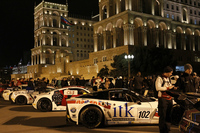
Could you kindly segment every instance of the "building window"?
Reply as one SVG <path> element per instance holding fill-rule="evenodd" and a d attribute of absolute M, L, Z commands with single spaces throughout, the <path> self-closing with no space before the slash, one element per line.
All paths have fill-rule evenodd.
<path fill-rule="evenodd" d="M 167 9 L 169 9 L 169 5 L 168 4 L 166 5 Z"/>
<path fill-rule="evenodd" d="M 197 24 L 197 20 L 195 20 L 194 22 L 195 26 Z"/>
<path fill-rule="evenodd" d="M 77 28 L 78 29 L 79 29 L 78 25 Z"/>
<path fill-rule="evenodd" d="M 172 15 L 172 19 L 174 20 L 174 15 Z"/>
<path fill-rule="evenodd" d="M 79 57 L 79 53 L 77 53 L 77 57 Z"/>
<path fill-rule="evenodd" d="M 171 6 L 172 10 L 174 10 L 174 6 L 173 5 Z"/>
<path fill-rule="evenodd" d="M 179 7 L 177 5 L 176 10 L 179 11 Z"/>
<path fill-rule="evenodd" d="M 97 58 L 94 59 L 94 64 L 97 64 L 98 62 Z"/>
<path fill-rule="evenodd" d="M 190 14 L 192 14 L 192 10 L 190 10 Z"/>
<path fill-rule="evenodd" d="M 107 57 L 105 55 L 102 60 L 103 62 L 107 61 Z"/>
<path fill-rule="evenodd" d="M 179 21 L 179 16 L 177 16 L 177 21 Z"/>
<path fill-rule="evenodd" d="M 77 47 L 79 47 L 79 44 L 77 44 Z"/>
<path fill-rule="evenodd" d="M 195 16 L 196 15 L 196 11 L 194 11 Z"/>
<path fill-rule="evenodd" d="M 79 38 L 77 38 L 77 41 L 79 41 Z"/>
<path fill-rule="evenodd" d="M 167 14 L 167 18 L 169 18 L 169 14 Z"/>

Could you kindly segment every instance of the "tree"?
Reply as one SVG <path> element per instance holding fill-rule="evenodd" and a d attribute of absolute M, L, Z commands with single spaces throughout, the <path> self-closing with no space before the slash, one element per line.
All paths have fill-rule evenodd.
<path fill-rule="evenodd" d="M 114 77 L 125 76 L 129 75 L 128 74 L 127 70 L 128 72 L 128 63 L 126 59 L 123 57 L 127 54 L 125 52 L 124 54 L 118 55 L 114 57 L 114 61 L 115 62 L 111 63 L 111 65 L 114 69 L 110 71 L 110 75 Z"/>
<path fill-rule="evenodd" d="M 101 69 L 97 75 L 97 76 L 104 77 L 105 77 L 109 75 L 108 71 L 109 73 L 109 70 L 107 66 L 105 65 L 104 64 L 104 68 Z"/>
<path fill-rule="evenodd" d="M 130 60 L 131 66 L 131 74 L 135 74 L 139 71 L 144 75 L 151 75 L 155 74 L 162 73 L 164 67 L 168 66 L 175 67 L 176 63 L 176 60 L 174 60 L 172 50 L 161 48 L 155 48 L 143 47 L 139 46 L 137 47 L 135 46 L 133 51 L 129 54 L 133 54 L 134 55 L 134 59 L 132 60 Z M 128 75 L 127 70 L 128 72 L 128 61 L 123 57 L 127 54 L 125 53 L 117 56 L 115 56 L 114 61 L 111 65 L 114 68 L 110 73 L 111 76 L 126 76 Z"/>

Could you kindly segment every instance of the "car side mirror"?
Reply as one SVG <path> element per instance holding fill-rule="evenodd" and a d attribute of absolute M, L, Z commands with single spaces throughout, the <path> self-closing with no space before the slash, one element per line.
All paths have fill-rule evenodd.
<path fill-rule="evenodd" d="M 141 102 L 140 101 L 136 101 L 137 104 L 140 105 L 141 105 Z"/>

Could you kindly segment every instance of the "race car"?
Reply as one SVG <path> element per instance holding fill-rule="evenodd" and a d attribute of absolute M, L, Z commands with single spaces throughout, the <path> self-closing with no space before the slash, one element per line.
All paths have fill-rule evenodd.
<path fill-rule="evenodd" d="M 54 90 L 45 94 L 41 94 L 36 96 L 36 98 L 32 104 L 34 108 L 39 110 L 42 111 L 53 111 L 60 110 L 58 111 L 64 110 L 65 112 L 66 108 L 66 99 L 73 97 L 75 97 L 84 94 L 90 93 L 90 91 L 84 87 L 82 86 L 70 86 L 55 90 Z"/>
<path fill-rule="evenodd" d="M 4 99 L 4 100 L 9 101 L 9 99 L 12 103 L 11 96 L 14 91 L 23 90 L 21 89 L 26 89 L 27 85 L 28 84 L 23 84 L 17 87 L 12 87 L 11 89 L 11 87 L 6 89 L 5 91 L 4 89 L 2 96 Z"/>
<path fill-rule="evenodd" d="M 39 94 L 39 91 L 35 90 L 37 89 L 31 90 L 21 89 L 23 90 L 14 91 L 11 95 L 11 99 L 13 103 L 15 103 L 19 105 L 32 104 L 34 100 L 34 98 L 37 97 L 35 96 Z M 47 86 L 46 90 L 47 91 L 42 93 L 44 93 L 54 90 L 55 88 L 51 86 Z"/>
<path fill-rule="evenodd" d="M 67 124 L 72 123 L 79 125 L 80 123 L 89 128 L 93 128 L 97 127 L 101 125 L 106 125 L 127 124 L 135 124 L 133 123 L 142 124 L 158 124 L 158 122 L 159 118 L 157 113 L 158 102 L 156 99 L 152 98 L 147 98 L 138 94 L 133 91 L 123 88 L 119 88 L 117 89 L 110 89 L 91 93 L 74 98 L 67 99 L 66 112 L 66 120 Z"/>

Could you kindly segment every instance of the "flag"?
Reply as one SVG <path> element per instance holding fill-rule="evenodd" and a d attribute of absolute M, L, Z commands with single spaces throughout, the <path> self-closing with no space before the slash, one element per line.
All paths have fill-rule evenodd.
<path fill-rule="evenodd" d="M 63 17 L 61 15 L 61 24 L 65 25 L 66 26 L 72 26 L 75 25 L 71 23 Z"/>

